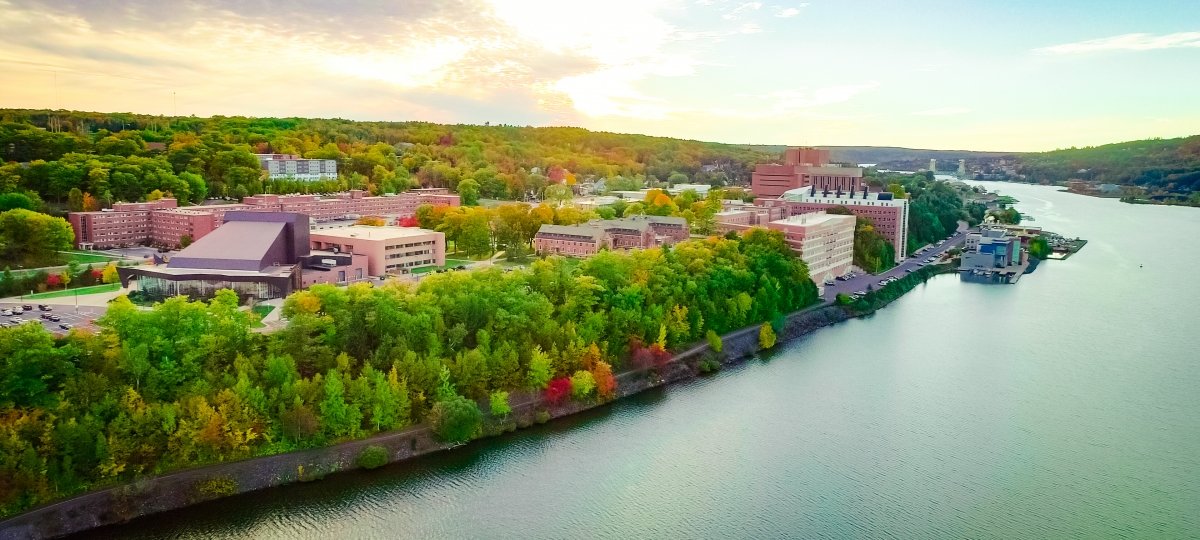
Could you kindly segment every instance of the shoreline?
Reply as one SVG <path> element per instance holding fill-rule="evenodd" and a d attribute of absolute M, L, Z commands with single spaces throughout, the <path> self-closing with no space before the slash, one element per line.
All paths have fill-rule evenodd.
<path fill-rule="evenodd" d="M 333 445 L 192 468 L 104 488 L 34 508 L 0 522 L 0 539 L 51 538 L 75 534 L 106 526 L 122 524 L 144 516 L 182 508 L 225 497 L 293 483 L 319 480 L 330 474 L 360 469 L 356 458 L 370 445 L 385 448 L 390 464 L 466 445 L 437 442 L 427 425 L 421 424 L 400 430 Z M 499 424 L 485 423 L 482 439 L 583 412 L 647 390 L 702 376 L 701 360 L 711 358 L 726 366 L 742 363 L 760 351 L 757 324 L 722 335 L 722 353 L 714 353 L 705 341 L 675 353 L 663 367 L 635 369 L 618 373 L 615 398 L 602 402 L 565 402 L 556 406 L 546 404 L 539 393 L 521 403 L 514 403 L 508 420 Z M 939 265 L 894 284 L 900 291 L 892 298 L 878 298 L 863 310 L 824 302 L 787 315 L 784 328 L 778 332 L 776 347 L 845 320 L 867 316 L 895 301 L 935 275 L 955 272 L 951 265 Z"/>

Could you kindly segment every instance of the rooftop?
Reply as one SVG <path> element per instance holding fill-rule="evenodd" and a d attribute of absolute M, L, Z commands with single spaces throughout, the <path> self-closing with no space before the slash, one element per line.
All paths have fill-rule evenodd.
<path fill-rule="evenodd" d="M 169 267 L 196 268 L 228 268 L 219 261 L 238 261 L 247 265 L 261 262 L 282 234 L 287 224 L 282 222 L 231 221 L 223 225 L 173 256 Z"/>
<path fill-rule="evenodd" d="M 312 230 L 311 237 L 359 238 L 366 239 L 383 240 L 408 237 L 412 237 L 430 234 L 436 232 L 426 229 L 406 227 L 353 225 L 348 227 L 329 229 Z"/>
<path fill-rule="evenodd" d="M 774 223 L 793 225 L 797 225 L 814 226 L 837 221 L 847 221 L 854 222 L 856 218 L 850 215 L 830 214 L 823 212 L 814 212 L 795 215 L 790 217 L 771 222 Z"/>

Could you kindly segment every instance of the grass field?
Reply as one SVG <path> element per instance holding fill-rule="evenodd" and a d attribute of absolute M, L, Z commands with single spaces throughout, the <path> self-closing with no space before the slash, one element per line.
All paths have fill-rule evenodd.
<path fill-rule="evenodd" d="M 120 258 L 109 255 L 78 251 L 65 252 L 66 263 L 73 262 L 80 264 L 86 264 L 105 263 L 116 260 L 120 260 Z"/>
<path fill-rule="evenodd" d="M 410 273 L 415 274 L 421 274 L 443 269 L 447 269 L 456 267 L 461 265 L 465 266 L 473 261 L 456 259 L 446 259 L 446 264 L 443 266 L 435 266 L 437 265 L 415 268 L 410 271 Z"/>
<path fill-rule="evenodd" d="M 83 295 L 112 292 L 120 289 L 120 284 L 116 283 L 106 284 L 40 293 L 26 296 L 24 298 L 33 300 L 66 297 L 72 296 L 77 294 Z"/>

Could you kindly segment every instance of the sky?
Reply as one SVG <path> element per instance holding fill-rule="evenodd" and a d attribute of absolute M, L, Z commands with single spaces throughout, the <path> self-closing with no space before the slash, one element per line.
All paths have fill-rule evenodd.
<path fill-rule="evenodd" d="M 153 114 L 330 117 L 369 120 L 580 126 L 592 129 L 735 143 L 810 145 L 858 145 L 1005 151 L 1031 151 L 1200 133 L 1200 7 L 1195 0 L 905 0 L 726 1 L 722 0 L 478 0 L 330 1 L 198 0 L 188 1 L 0 0 L 0 107 L 65 109 Z"/>

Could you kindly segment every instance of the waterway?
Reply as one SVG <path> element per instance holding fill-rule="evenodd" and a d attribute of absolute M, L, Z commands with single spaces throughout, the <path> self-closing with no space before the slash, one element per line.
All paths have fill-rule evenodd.
<path fill-rule="evenodd" d="M 836 325 L 717 375 L 641 395 L 597 411 L 409 463 L 239 496 L 88 533 L 89 538 L 760 538 L 793 537 L 1004 538 L 1200 538 L 1200 288 L 1199 209 L 1130 205 L 1027 185 L 980 183 L 1021 200 L 1017 207 L 1046 229 L 1091 242 L 1068 261 L 1049 261 L 1015 285 L 966 284 L 953 275 L 937 277 L 872 317 Z"/>

